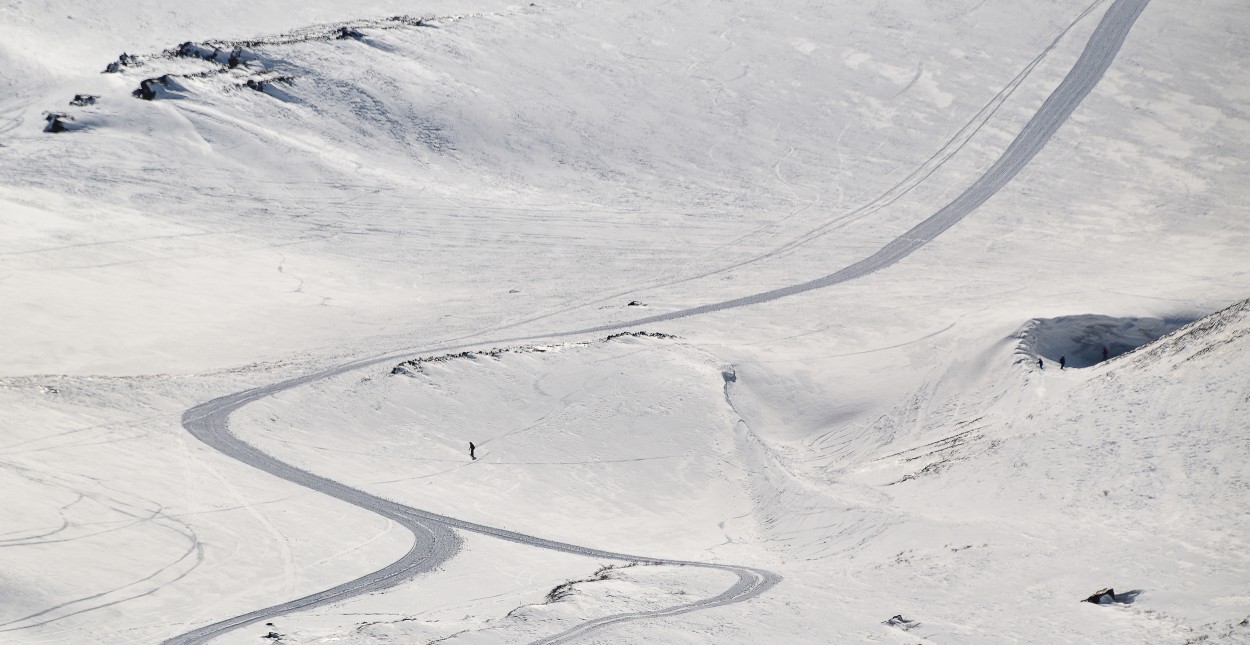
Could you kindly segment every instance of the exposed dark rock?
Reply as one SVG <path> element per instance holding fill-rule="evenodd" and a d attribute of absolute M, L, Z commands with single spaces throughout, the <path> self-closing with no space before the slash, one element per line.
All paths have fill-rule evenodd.
<path fill-rule="evenodd" d="M 468 351 L 432 357 L 422 357 L 402 362 L 392 368 L 391 375 L 414 376 L 423 371 L 422 366 L 427 363 L 435 363 L 464 358 L 475 359 L 479 357 L 499 358 L 506 354 L 542 353 L 564 346 L 590 346 L 593 342 L 580 342 L 567 345 L 543 346 L 528 345 L 506 348 L 493 348 L 489 350 L 476 352 Z M 678 338 L 675 336 L 657 332 L 637 331 L 635 332 L 623 332 L 611 335 L 594 342 L 606 342 L 623 337 L 646 337 L 662 339 Z"/>
<path fill-rule="evenodd" d="M 141 81 L 139 88 L 132 93 L 132 96 L 150 101 L 159 98 L 163 98 L 163 94 L 167 96 L 169 91 L 181 91 L 185 89 L 175 81 L 173 76 L 168 74 L 155 78 L 151 78 Z"/>
<path fill-rule="evenodd" d="M 119 57 L 117 61 L 108 64 L 103 73 L 119 73 L 123 67 L 136 67 L 141 65 L 139 59 L 126 53 L 122 53 Z"/>
<path fill-rule="evenodd" d="M 44 128 L 43 132 L 54 133 L 60 133 L 71 129 L 67 123 L 74 121 L 73 117 L 67 115 L 56 113 L 48 113 L 45 117 L 47 124 Z"/>
<path fill-rule="evenodd" d="M 1115 593 L 1113 588 L 1104 588 L 1087 597 L 1084 601 L 1096 604 L 1108 604 L 1113 602 Z"/>
<path fill-rule="evenodd" d="M 140 88 L 131 93 L 135 97 L 150 101 L 156 98 L 155 84 L 159 83 L 159 79 L 146 79 L 140 82 Z"/>
<path fill-rule="evenodd" d="M 181 44 L 173 53 L 176 56 L 183 57 L 196 58 L 213 61 L 222 53 L 221 49 L 214 46 L 210 47 L 189 41 Z"/>
<path fill-rule="evenodd" d="M 632 332 L 621 332 L 607 336 L 602 340 L 609 341 L 624 337 L 647 337 L 663 339 L 667 339 L 676 338 L 676 336 L 659 332 L 637 331 Z"/>
<path fill-rule="evenodd" d="M 639 301 L 635 300 L 628 302 L 627 306 L 646 306 L 645 304 Z"/>
<path fill-rule="evenodd" d="M 917 627 L 921 624 L 917 621 L 911 620 L 905 618 L 901 615 L 896 615 L 885 621 L 883 621 L 883 624 L 898 628 L 903 630 L 908 631 Z"/>
<path fill-rule="evenodd" d="M 429 26 L 422 18 L 414 18 L 410 16 L 398 15 L 400 16 L 393 16 L 387 20 L 395 22 L 408 26 L 414 26 L 418 27 Z"/>
<path fill-rule="evenodd" d="M 1144 590 L 1136 589 L 1126 592 L 1117 594 L 1113 588 L 1104 588 L 1087 597 L 1083 602 L 1103 605 L 1110 604 L 1132 604 L 1135 600 Z"/>
<path fill-rule="evenodd" d="M 95 95 L 81 94 L 76 94 L 69 104 L 72 106 L 81 107 L 96 104 L 99 97 Z"/>
<path fill-rule="evenodd" d="M 279 83 L 289 85 L 295 80 L 290 76 L 280 76 L 263 79 L 248 79 L 242 86 L 258 92 L 274 95 L 281 99 L 287 95 L 284 92 L 276 91 L 269 86 L 273 83 Z"/>

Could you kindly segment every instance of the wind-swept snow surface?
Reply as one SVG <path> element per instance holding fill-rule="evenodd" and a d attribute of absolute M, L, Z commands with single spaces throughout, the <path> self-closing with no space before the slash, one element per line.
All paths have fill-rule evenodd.
<path fill-rule="evenodd" d="M 0 7 L 0 558 L 0 642 L 24 643 L 283 642 L 395 643 L 716 642 L 1243 642 L 1250 640 L 1247 391 L 1250 207 L 1244 6 L 1224 0 L 1191 5 L 1135 0 L 729 4 L 688 0 L 618 3 L 232 3 L 192 6 L 78 1 Z M 1117 603 L 1079 602 L 1113 586 Z"/>

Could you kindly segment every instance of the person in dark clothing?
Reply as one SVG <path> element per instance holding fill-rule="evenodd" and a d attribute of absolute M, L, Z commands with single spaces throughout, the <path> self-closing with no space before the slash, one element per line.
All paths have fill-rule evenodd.
<path fill-rule="evenodd" d="M 1059 360 L 1059 365 L 1060 363 L 1061 370 L 1065 368 L 1066 362 L 1066 356 L 1062 356 Z"/>
<path fill-rule="evenodd" d="M 1039 369 L 1044 369 L 1044 364 L 1042 359 L 1040 358 L 1039 357 L 1038 362 Z"/>
<path fill-rule="evenodd" d="M 471 459 L 476 460 L 475 453 L 474 455 L 475 450 L 475 446 L 471 441 L 469 444 L 469 451 L 471 458 Z"/>
<path fill-rule="evenodd" d="M 1105 345 L 1102 349 L 1102 357 L 1105 362 L 1108 358 L 1109 354 L 1109 350 Z"/>

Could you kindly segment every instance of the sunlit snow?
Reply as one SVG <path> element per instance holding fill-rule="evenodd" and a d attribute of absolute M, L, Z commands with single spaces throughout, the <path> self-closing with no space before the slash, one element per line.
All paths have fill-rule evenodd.
<path fill-rule="evenodd" d="M 1250 183 L 1249 12 L 1234 0 L 716 2 L 278 1 L 199 3 L 9 0 L 0 18 L 0 643 L 1006 643 L 1250 643 Z"/>

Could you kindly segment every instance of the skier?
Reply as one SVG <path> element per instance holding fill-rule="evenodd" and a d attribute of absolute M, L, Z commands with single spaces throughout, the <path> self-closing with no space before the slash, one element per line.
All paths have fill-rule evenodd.
<path fill-rule="evenodd" d="M 1038 360 L 1039 369 L 1044 370 L 1044 365 L 1043 361 L 1040 357 Z"/>
<path fill-rule="evenodd" d="M 1062 356 L 1059 360 L 1061 370 L 1065 368 L 1066 362 L 1066 356 Z"/>
<path fill-rule="evenodd" d="M 475 454 L 474 453 L 475 449 L 475 445 L 471 442 L 469 442 L 469 451 L 471 458 L 471 459 L 476 460 Z"/>

